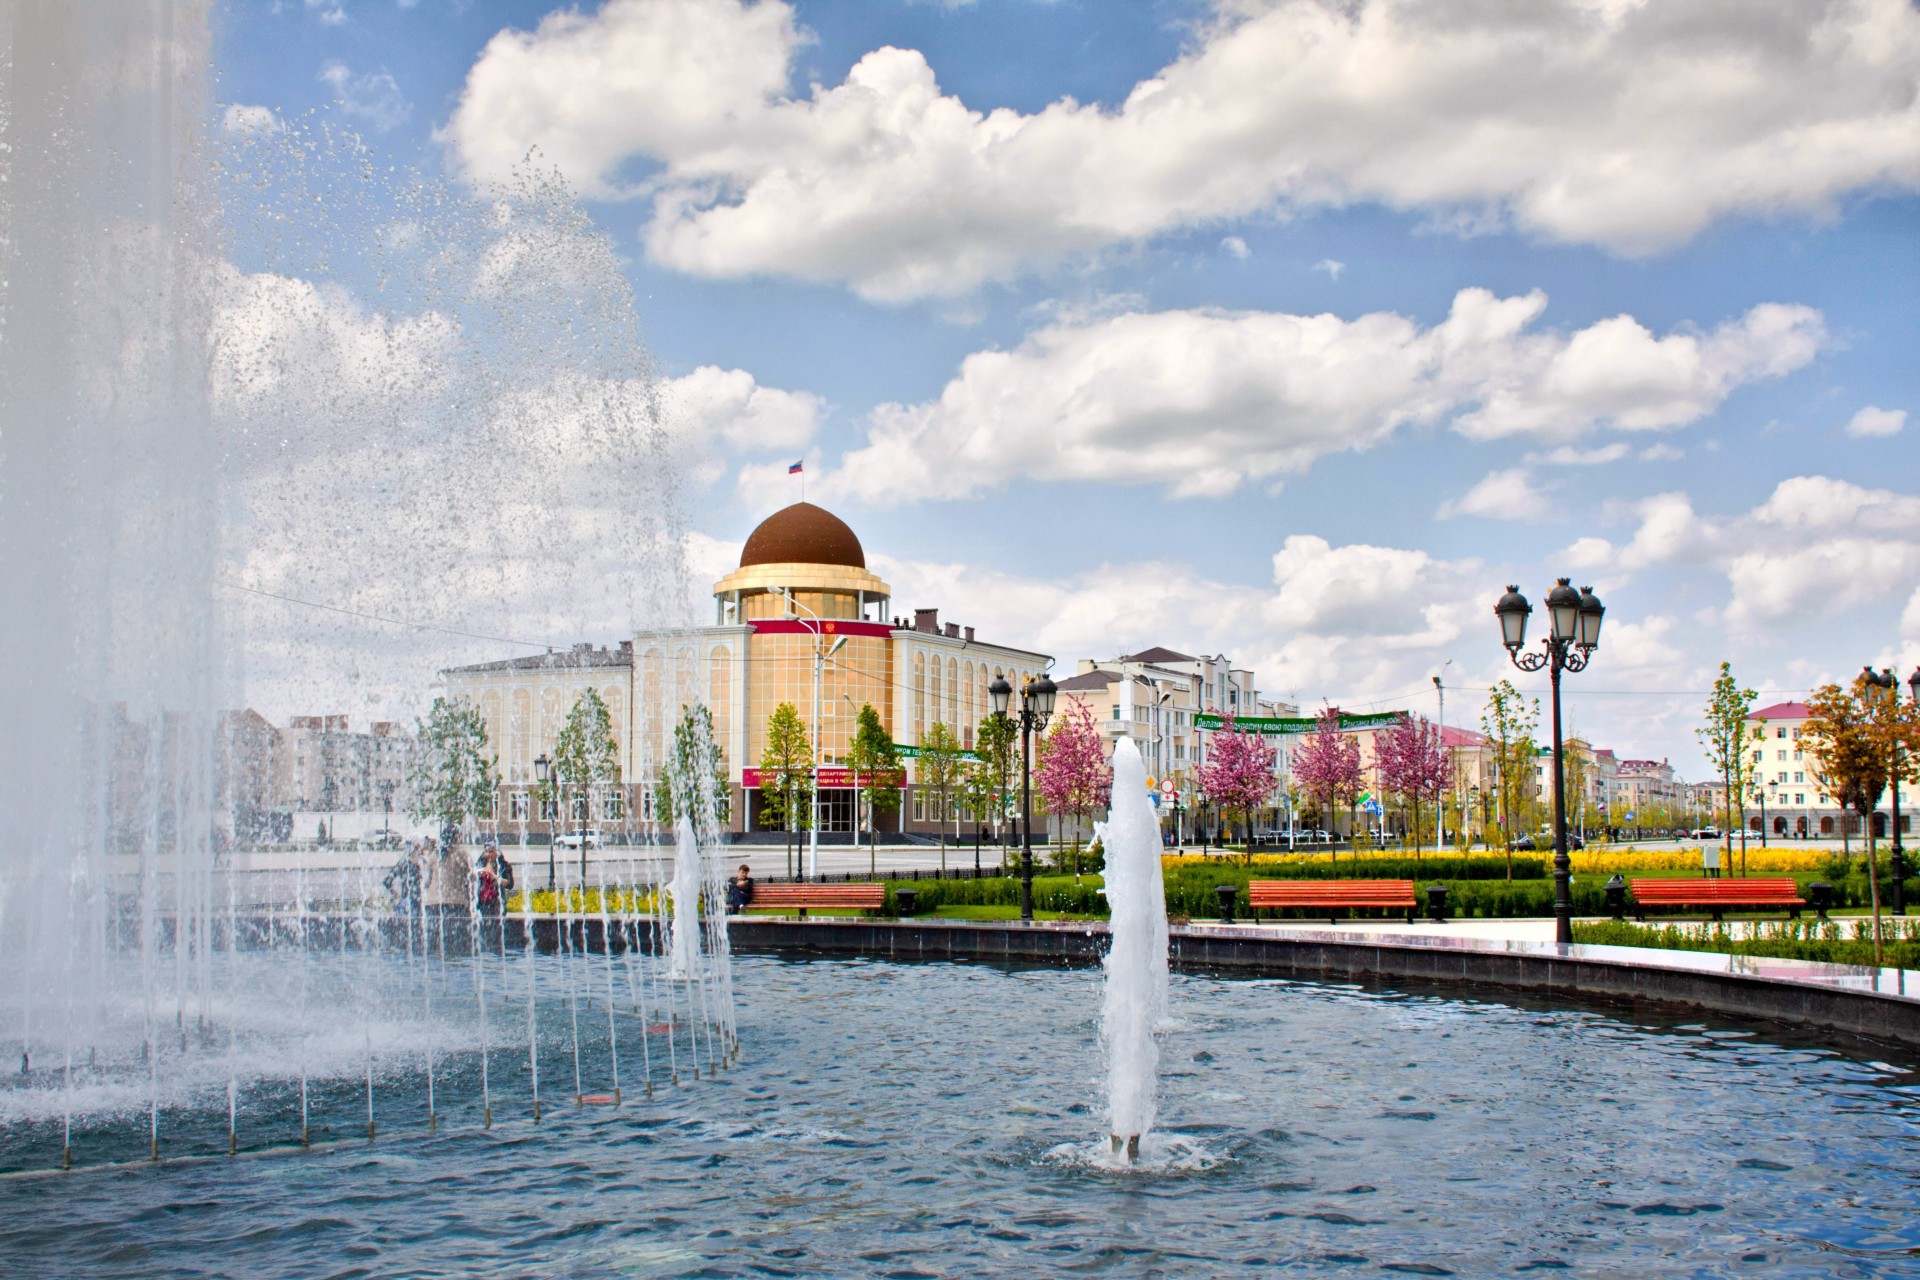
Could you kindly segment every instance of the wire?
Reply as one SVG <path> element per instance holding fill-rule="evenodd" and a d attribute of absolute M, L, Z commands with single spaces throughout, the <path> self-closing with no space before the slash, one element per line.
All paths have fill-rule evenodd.
<path fill-rule="evenodd" d="M 391 625 L 498 643 L 512 644 L 550 651 L 556 648 L 552 644 L 484 634 L 433 624 L 388 617 L 319 602 L 306 600 L 234 583 L 222 583 L 218 584 L 232 590 L 318 610 Z"/>

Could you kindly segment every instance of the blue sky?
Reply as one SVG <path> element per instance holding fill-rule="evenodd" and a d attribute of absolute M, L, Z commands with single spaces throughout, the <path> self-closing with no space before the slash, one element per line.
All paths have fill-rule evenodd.
<path fill-rule="evenodd" d="M 906 609 L 920 604 L 1070 663 L 1151 643 L 1230 654 L 1259 671 L 1265 693 L 1355 706 L 1426 706 L 1429 674 L 1446 671 L 1452 722 L 1501 669 L 1490 605 L 1510 578 L 1537 597 L 1560 572 L 1595 584 L 1609 604 L 1609 645 L 1568 691 L 1575 724 L 1626 755 L 1668 756 L 1698 772 L 1691 726 L 1721 658 L 1756 687 L 1790 691 L 1876 663 L 1920 661 L 1920 509 L 1914 348 L 1920 345 L 1920 16 L 1899 0 L 1741 6 L 1679 0 L 1475 6 L 1160 3 L 622 0 L 557 16 L 543 4 L 286 0 L 215 8 L 219 102 L 357 130 L 374 156 L 471 184 L 497 177 L 531 146 L 562 168 L 631 280 L 645 341 L 703 460 L 685 503 L 698 579 L 795 488 L 785 464 L 806 457 L 810 495 L 852 522 Z"/>

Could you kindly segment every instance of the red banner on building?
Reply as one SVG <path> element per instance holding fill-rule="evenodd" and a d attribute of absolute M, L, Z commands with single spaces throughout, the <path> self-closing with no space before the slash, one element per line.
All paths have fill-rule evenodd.
<path fill-rule="evenodd" d="M 849 788 L 855 785 L 854 776 L 851 770 L 839 767 L 823 767 L 817 772 L 818 786 L 824 789 Z M 762 772 L 759 768 L 749 767 L 742 770 L 741 782 L 743 787 L 755 790 L 761 786 Z"/>
<path fill-rule="evenodd" d="M 755 620 L 751 625 L 757 634 L 800 634 L 813 635 L 817 632 L 826 636 L 860 636 L 886 639 L 892 635 L 893 629 L 889 624 L 854 620 L 826 619 L 818 623 L 808 619 Z"/>

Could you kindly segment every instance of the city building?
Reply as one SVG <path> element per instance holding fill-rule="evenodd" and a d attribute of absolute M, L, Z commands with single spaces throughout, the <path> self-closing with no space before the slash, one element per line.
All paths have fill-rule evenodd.
<path fill-rule="evenodd" d="M 408 781 L 417 748 L 416 738 L 399 723 L 380 721 L 363 731 L 353 731 L 345 714 L 292 716 L 286 726 L 274 726 L 253 709 L 222 713 L 216 788 L 221 812 L 228 815 L 232 837 L 245 841 L 356 837 L 387 826 L 389 814 L 404 816 L 410 800 Z"/>
<path fill-rule="evenodd" d="M 1802 742 L 1811 710 L 1803 703 L 1788 700 L 1749 713 L 1749 762 L 1754 774 L 1744 802 L 1748 832 L 1782 836 L 1807 837 L 1860 834 L 1859 815 L 1843 810 L 1820 783 L 1810 754 Z M 1885 791 L 1873 816 L 1874 832 L 1879 837 L 1890 833 L 1891 790 Z M 1899 824 L 1903 837 L 1913 831 L 1912 815 L 1903 811 Z M 1910 804 L 1920 800 L 1910 793 L 1902 797 Z"/>
<path fill-rule="evenodd" d="M 1047 655 L 979 639 L 971 627 L 942 621 L 937 608 L 916 607 L 909 618 L 893 614 L 891 587 L 868 569 L 863 545 L 843 520 L 804 501 L 770 515 L 746 539 L 738 566 L 714 584 L 712 625 L 644 631 L 610 648 L 580 645 L 571 650 L 457 667 L 443 673 L 448 694 L 469 700 L 480 710 L 500 763 L 504 795 L 496 819 L 504 826 L 549 830 L 554 815 L 537 811 L 535 761 L 553 752 L 555 740 L 580 694 L 593 687 L 609 708 L 621 766 L 621 785 L 596 798 L 596 824 L 643 828 L 654 821 L 651 790 L 685 707 L 706 704 L 731 790 L 728 826 L 740 834 L 766 830 L 760 772 L 771 717 L 780 703 L 792 703 L 819 754 L 820 828 L 825 838 L 850 839 L 856 823 L 856 781 L 846 763 L 861 706 L 871 705 L 896 743 L 911 750 L 921 746 L 934 723 L 946 724 L 964 748 L 972 748 L 976 726 L 991 710 L 987 687 L 999 676 L 1018 688 L 1051 663 Z M 900 806 L 882 822 L 885 829 L 930 832 L 957 819 L 920 789 L 910 758 Z"/>

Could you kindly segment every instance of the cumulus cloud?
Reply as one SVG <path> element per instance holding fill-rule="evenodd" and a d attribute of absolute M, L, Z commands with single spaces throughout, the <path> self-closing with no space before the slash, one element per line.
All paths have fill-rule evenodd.
<path fill-rule="evenodd" d="M 1636 504 L 1640 527 L 1625 548 L 1597 538 L 1582 539 L 1562 554 L 1578 568 L 1630 570 L 1677 564 L 1708 565 L 1725 573 L 1730 595 L 1724 616 L 1732 625 L 1753 626 L 1800 617 L 1831 617 L 1834 612 L 1907 592 L 1920 580 L 1920 497 L 1861 486 L 1827 476 L 1800 476 L 1781 481 L 1765 501 L 1744 514 L 1722 518 L 1700 516 L 1685 493 L 1661 494 Z"/>
<path fill-rule="evenodd" d="M 859 57 L 841 83 L 793 90 L 792 60 L 808 38 L 782 0 L 609 0 L 597 13 L 554 12 L 533 31 L 502 30 L 484 48 L 442 133 L 467 173 L 502 178 L 534 147 L 591 195 L 651 198 L 646 251 L 663 266 L 717 278 L 773 274 L 844 283 L 876 300 L 953 294 L 1060 259 L 1236 217 L 1366 202 L 1425 213 L 1436 227 L 1475 230 L 1512 226 L 1532 236 L 1640 255 L 1682 242 L 1726 216 L 1830 215 L 1849 193 L 1920 186 L 1920 136 L 1913 84 L 1920 61 L 1920 16 L 1906 0 L 1815 0 L 1762 6 L 1676 0 L 1654 5 L 1595 0 L 1434 6 L 1409 0 L 1219 0 L 1183 53 L 1112 105 L 1062 99 L 1035 113 L 975 109 L 943 90 L 922 53 L 888 46 Z"/>
<path fill-rule="evenodd" d="M 278 132 L 281 127 L 280 122 L 271 109 L 262 105 L 228 104 L 222 112 L 221 127 L 226 134 L 241 136 L 263 136 Z"/>
<path fill-rule="evenodd" d="M 1543 485 L 1535 481 L 1526 467 L 1518 467 L 1491 472 L 1465 494 L 1442 503 L 1437 512 L 1437 518 L 1446 519 L 1464 515 L 1495 519 L 1534 521 L 1545 519 L 1550 511 Z"/>
<path fill-rule="evenodd" d="M 1242 237 L 1230 235 L 1221 239 L 1220 248 L 1234 258 L 1245 260 L 1251 256 L 1251 249 Z"/>
<path fill-rule="evenodd" d="M 936 400 L 875 409 L 866 446 L 846 454 L 828 489 L 878 503 L 967 496 L 1012 478 L 1120 483 L 1166 483 L 1178 497 L 1220 496 L 1248 480 L 1304 470 L 1326 454 L 1368 448 L 1405 426 L 1450 419 L 1457 432 L 1480 439 L 1522 434 L 1562 438 L 1601 428 L 1644 430 L 1679 426 L 1708 414 L 1738 385 L 1804 365 L 1825 341 L 1821 316 L 1808 308 L 1765 304 L 1707 333 L 1652 334 L 1629 317 L 1615 317 L 1568 335 L 1533 327 L 1547 304 L 1541 293 L 1503 299 L 1479 288 L 1460 291 L 1446 320 L 1429 328 L 1394 313 L 1370 313 L 1349 321 L 1333 315 L 1187 310 L 1066 318 L 1035 331 L 1017 349 L 970 354 Z"/>
<path fill-rule="evenodd" d="M 1844 428 L 1849 436 L 1870 438 L 1891 436 L 1900 433 L 1908 416 L 1904 410 L 1889 410 L 1867 405 L 1854 414 Z"/>
<path fill-rule="evenodd" d="M 390 131 L 405 122 L 412 112 L 412 105 L 405 97 L 393 76 L 385 71 L 355 75 L 345 62 L 330 60 L 323 65 L 318 78 L 331 88 L 335 102 L 342 113 L 380 132 Z"/>
<path fill-rule="evenodd" d="M 1345 268 L 1345 263 L 1327 257 L 1318 262 L 1313 266 L 1312 270 L 1325 273 L 1330 280 L 1337 281 Z"/>

